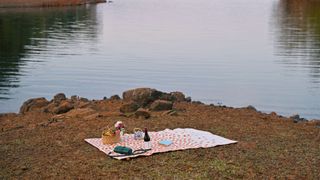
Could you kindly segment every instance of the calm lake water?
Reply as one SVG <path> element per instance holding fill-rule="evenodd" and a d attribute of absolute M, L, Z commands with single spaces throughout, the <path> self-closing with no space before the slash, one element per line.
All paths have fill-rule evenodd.
<path fill-rule="evenodd" d="M 113 3 L 76 7 L 41 9 L 32 9 L 0 10 L 0 112 L 17 112 L 21 104 L 29 98 L 42 96 L 51 99 L 54 94 L 62 92 L 69 96 L 77 95 L 93 99 L 98 99 L 115 94 L 119 94 L 125 90 L 137 87 L 151 87 L 166 91 L 182 91 L 195 100 L 211 103 L 239 107 L 251 105 L 264 112 L 274 111 L 285 116 L 298 113 L 304 117 L 320 119 L 320 3 L 306 3 L 302 1 L 278 0 L 164 0 L 160 1 L 148 0 L 114 0 Z"/>

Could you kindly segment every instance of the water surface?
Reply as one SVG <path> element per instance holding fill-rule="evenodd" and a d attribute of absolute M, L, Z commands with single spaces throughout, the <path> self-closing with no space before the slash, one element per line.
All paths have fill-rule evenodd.
<path fill-rule="evenodd" d="M 252 105 L 265 112 L 274 111 L 283 115 L 298 113 L 308 118 L 320 118 L 320 3 L 263 0 L 259 1 L 249 0 L 201 0 L 197 1 L 187 0 L 165 0 L 161 1 L 143 0 L 115 0 L 113 3 L 76 7 L 37 9 L 0 10 L 0 112 L 17 112 L 22 102 L 29 98 L 42 96 L 51 99 L 53 95 L 59 92 L 65 92 L 68 96 L 75 95 L 96 99 L 120 93 L 127 89 L 138 87 L 152 87 L 165 91 L 181 90 L 193 98 L 207 103 L 222 104 L 238 107 Z"/>

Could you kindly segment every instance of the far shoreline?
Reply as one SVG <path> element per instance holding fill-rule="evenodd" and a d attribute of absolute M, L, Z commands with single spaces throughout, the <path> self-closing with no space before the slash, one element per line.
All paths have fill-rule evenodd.
<path fill-rule="evenodd" d="M 105 0 L 61 0 L 24 0 L 23 2 L 19 0 L 2 0 L 0 3 L 0 10 L 6 9 L 25 8 L 44 7 L 53 7 L 72 6 L 76 6 L 88 4 L 92 4 L 103 3 L 107 1 Z"/>

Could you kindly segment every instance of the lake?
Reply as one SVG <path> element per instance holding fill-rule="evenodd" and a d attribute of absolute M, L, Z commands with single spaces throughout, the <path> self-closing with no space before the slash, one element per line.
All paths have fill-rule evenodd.
<path fill-rule="evenodd" d="M 160 1 L 146 0 L 115 0 L 109 3 L 74 7 L 52 8 L 0 9 L 0 112 L 17 112 L 24 101 L 33 97 L 45 97 L 50 100 L 57 92 L 64 92 L 67 96 L 76 95 L 93 99 L 100 99 L 116 94 L 120 94 L 125 90 L 138 87 L 150 87 L 165 91 L 181 91 L 194 100 L 236 107 L 252 105 L 262 112 L 274 112 L 287 116 L 298 113 L 303 117 L 320 119 L 320 2 L 312 2 L 281 0 L 182 0 L 164 0 Z"/>

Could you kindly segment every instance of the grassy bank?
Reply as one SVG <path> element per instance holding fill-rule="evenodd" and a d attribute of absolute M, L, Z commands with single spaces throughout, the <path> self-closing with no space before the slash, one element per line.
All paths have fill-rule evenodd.
<path fill-rule="evenodd" d="M 274 114 L 267 114 L 246 108 L 232 108 L 184 102 L 175 102 L 173 109 L 177 112 L 170 115 L 162 111 L 152 112 L 150 119 L 136 118 L 127 113 L 122 113 L 118 111 L 124 102 L 120 100 L 100 100 L 87 102 L 83 107 L 74 109 L 66 113 L 55 115 L 51 113 L 36 111 L 31 111 L 24 114 L 4 114 L 0 116 L 0 178 L 37 178 L 41 179 L 50 178 L 92 178 L 103 179 L 107 177 L 129 179 L 136 178 L 140 179 L 144 178 L 169 179 L 175 178 L 188 179 L 201 178 L 222 179 L 241 179 L 245 178 L 254 179 L 268 178 L 285 179 L 320 179 L 320 129 L 317 122 L 308 122 L 294 123 L 292 119 L 278 116 Z M 236 144 L 205 149 L 195 149 L 158 154 L 147 157 L 136 158 L 129 161 L 121 161 L 112 159 L 87 143 L 82 139 L 93 137 L 100 137 L 102 130 L 108 126 L 112 126 L 119 119 L 127 125 L 129 134 L 136 127 L 147 127 L 152 131 L 162 130 L 166 128 L 185 128 L 190 127 L 211 132 L 227 138 L 240 141 Z"/>

